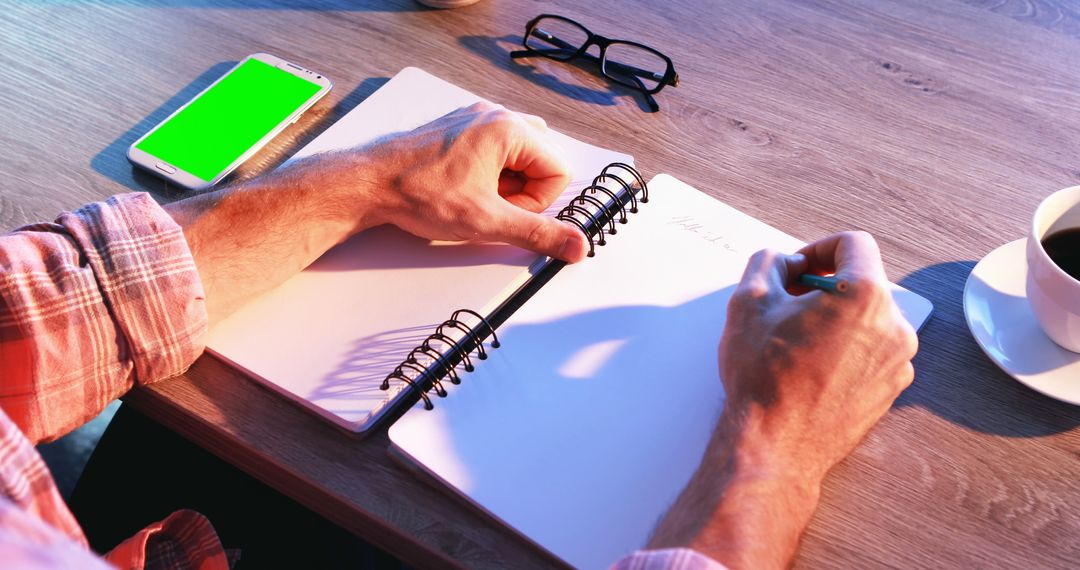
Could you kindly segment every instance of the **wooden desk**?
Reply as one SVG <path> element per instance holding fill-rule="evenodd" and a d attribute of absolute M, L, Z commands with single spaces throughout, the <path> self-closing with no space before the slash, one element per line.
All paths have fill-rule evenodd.
<path fill-rule="evenodd" d="M 123 152 L 132 141 L 247 53 L 268 51 L 327 73 L 338 86 L 315 110 L 241 170 L 244 177 L 272 168 L 406 65 L 417 65 L 512 108 L 545 116 L 553 126 L 576 137 L 632 153 L 647 176 L 665 171 L 803 239 L 812 240 L 841 229 L 862 228 L 878 236 L 892 278 L 932 299 L 938 311 L 923 333 L 915 383 L 857 451 L 832 474 L 796 564 L 801 567 L 1065 567 L 1080 557 L 1080 408 L 1056 402 L 1018 385 L 981 354 L 964 324 L 960 292 L 973 263 L 998 245 L 1022 236 L 1040 197 L 1080 180 L 1080 9 L 1057 2 L 914 0 L 910 2 L 701 0 L 536 3 L 523 0 L 486 0 L 460 11 L 431 11 L 407 1 L 279 0 L 103 0 L 86 6 L 65 2 L 3 2 L 0 12 L 0 229 L 6 230 L 120 192 L 145 189 L 164 201 L 179 197 L 157 180 L 131 171 Z M 186 375 L 131 394 L 130 403 L 322 514 L 416 566 L 535 567 L 553 563 L 527 544 L 390 463 L 385 429 L 363 442 L 350 439 L 210 358 L 201 358 Z M 634 96 L 581 69 L 549 61 L 509 61 L 527 19 L 544 11 L 573 16 L 600 33 L 651 43 L 673 57 L 683 83 L 658 95 L 661 113 L 645 114 Z"/>

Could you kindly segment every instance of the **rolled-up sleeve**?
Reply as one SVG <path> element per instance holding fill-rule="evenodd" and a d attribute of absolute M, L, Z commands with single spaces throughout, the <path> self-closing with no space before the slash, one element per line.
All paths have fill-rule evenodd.
<path fill-rule="evenodd" d="M 0 406 L 33 443 L 57 438 L 95 416 L 108 403 L 138 383 L 143 384 L 174 376 L 186 370 L 204 348 L 207 320 L 203 288 L 181 228 L 148 194 L 139 193 L 116 196 L 61 215 L 55 222 L 26 226 L 0 238 Z"/>
<path fill-rule="evenodd" d="M 672 548 L 659 550 L 643 550 L 637 551 L 619 560 L 612 566 L 610 570 L 726 570 L 725 566 L 708 557 L 693 550 L 685 548 Z"/>

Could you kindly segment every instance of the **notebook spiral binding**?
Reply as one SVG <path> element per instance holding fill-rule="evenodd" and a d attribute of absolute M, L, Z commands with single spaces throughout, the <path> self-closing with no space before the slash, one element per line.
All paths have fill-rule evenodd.
<path fill-rule="evenodd" d="M 380 390 L 388 390 L 392 379 L 401 380 L 418 393 L 428 411 L 435 408 L 427 392 L 434 391 L 438 397 L 446 397 L 447 392 L 442 383 L 445 377 L 453 384 L 461 384 L 461 378 L 456 369 L 460 363 L 468 373 L 475 369 L 469 354 L 474 352 L 480 361 L 488 358 L 483 342 L 490 334 L 492 350 L 501 347 L 494 328 L 488 319 L 469 309 L 458 309 L 419 345 L 410 351 L 404 360 L 387 375 L 380 386 Z M 595 257 L 595 246 L 603 246 L 607 243 L 605 235 L 617 235 L 616 216 L 620 225 L 628 223 L 627 213 L 638 213 L 638 203 L 648 203 L 648 188 L 641 174 L 630 165 L 616 162 L 608 165 L 557 214 L 556 218 L 575 225 L 584 233 L 589 242 L 588 257 Z M 479 321 L 472 327 L 462 318 L 468 314 Z M 619 185 L 617 193 L 605 185 L 608 179 Z M 447 334 L 451 329 L 465 335 L 457 340 Z M 634 189 L 635 183 L 641 190 L 641 199 L 637 198 Z"/>
<path fill-rule="evenodd" d="M 616 235 L 617 231 L 615 217 L 618 212 L 618 224 L 628 224 L 626 203 L 630 203 L 629 213 L 638 213 L 638 201 L 634 191 L 634 182 L 641 190 L 641 203 L 649 202 L 647 185 L 639 172 L 630 165 L 616 162 L 605 166 L 599 175 L 574 198 L 557 214 L 556 218 L 577 226 L 585 235 L 589 242 L 588 258 L 595 256 L 595 247 L 607 245 L 604 227 L 607 226 L 607 235 Z M 620 185 L 622 192 L 618 195 L 602 183 L 610 179 Z M 599 193 L 610 201 L 605 202 L 595 196 Z M 632 181 L 628 183 L 625 179 L 630 177 Z"/>
<path fill-rule="evenodd" d="M 410 351 L 404 360 L 385 378 L 380 386 L 380 390 L 389 390 L 391 378 L 401 380 L 413 388 L 424 402 L 424 408 L 430 410 L 434 407 L 427 392 L 433 389 L 439 397 L 444 397 L 448 394 L 442 384 L 442 378 L 447 376 L 452 384 L 460 384 L 461 380 L 456 370 L 458 364 L 463 362 L 465 371 L 471 372 L 475 369 L 469 354 L 475 351 L 477 359 L 484 360 L 488 357 L 483 342 L 486 331 L 492 337 L 491 348 L 495 349 L 501 346 L 494 329 L 487 319 L 474 311 L 467 309 L 458 309 L 448 319 L 444 321 L 419 345 Z M 478 326 L 470 327 L 461 317 L 466 314 L 474 317 L 479 320 Z M 447 328 L 462 332 L 466 335 L 460 339 L 456 339 L 446 334 Z M 425 388 L 424 378 L 430 378 L 431 388 Z M 431 360 L 425 364 L 421 364 L 420 358 Z M 460 355 L 460 361 L 454 361 L 454 355 Z M 412 371 L 413 375 L 409 375 L 406 370 Z"/>

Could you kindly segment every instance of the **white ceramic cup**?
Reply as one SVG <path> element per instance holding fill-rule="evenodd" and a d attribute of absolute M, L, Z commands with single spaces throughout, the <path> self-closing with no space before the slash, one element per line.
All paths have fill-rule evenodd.
<path fill-rule="evenodd" d="M 418 3 L 429 7 L 441 9 L 456 8 L 472 5 L 480 0 L 417 0 Z"/>
<path fill-rule="evenodd" d="M 1080 228 L 1080 185 L 1055 192 L 1041 202 L 1035 211 L 1026 249 L 1027 268 L 1026 295 L 1036 317 L 1042 328 L 1053 341 L 1067 350 L 1080 353 L 1080 281 L 1072 277 L 1052 261 L 1041 242 L 1046 237 L 1058 231 L 1070 228 Z"/>

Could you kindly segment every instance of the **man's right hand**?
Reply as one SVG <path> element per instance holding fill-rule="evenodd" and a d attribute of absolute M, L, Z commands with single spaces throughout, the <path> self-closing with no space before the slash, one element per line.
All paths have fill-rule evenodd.
<path fill-rule="evenodd" d="M 801 535 L 816 507 L 822 481 L 829 470 L 851 452 L 913 378 L 911 361 L 917 349 L 917 337 L 893 301 L 875 240 L 866 233 L 856 232 L 835 235 L 805 247 L 793 256 L 766 250 L 753 255 L 729 303 L 727 322 L 719 350 L 720 369 L 727 397 L 723 414 L 698 471 L 655 531 L 650 548 L 689 546 L 733 568 L 785 568 L 794 556 Z M 849 282 L 849 289 L 841 294 L 812 290 L 794 284 L 801 273 L 830 274 Z"/>
<path fill-rule="evenodd" d="M 828 470 L 849 454 L 915 377 L 911 362 L 918 345 L 916 334 L 893 300 L 875 240 L 864 232 L 850 232 L 835 235 L 807 246 L 792 256 L 764 250 L 753 256 L 730 302 L 727 323 L 720 347 L 720 367 L 727 394 L 726 413 L 742 415 L 745 430 L 754 431 L 755 451 L 767 469 L 795 473 L 809 481 L 820 481 Z M 850 283 L 845 293 L 833 293 L 792 285 L 801 273 L 831 274 Z"/>

